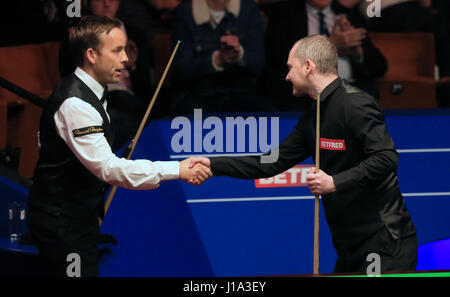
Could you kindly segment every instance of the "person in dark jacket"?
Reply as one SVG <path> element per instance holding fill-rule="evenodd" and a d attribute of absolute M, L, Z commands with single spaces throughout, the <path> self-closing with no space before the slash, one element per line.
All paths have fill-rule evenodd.
<path fill-rule="evenodd" d="M 307 177 L 307 184 L 313 194 L 322 195 L 323 206 L 338 257 L 334 272 L 365 272 L 368 265 L 367 256 L 376 252 L 381 258 L 381 271 L 404 270 L 414 270 L 417 262 L 417 241 L 415 229 L 400 190 L 396 171 L 398 162 L 398 156 L 392 139 L 386 129 L 383 113 L 374 98 L 357 88 L 350 85 L 337 74 L 337 49 L 327 38 L 319 35 L 314 35 L 302 39 L 295 44 L 289 53 L 288 64 L 289 71 L 286 80 L 292 84 L 294 96 L 307 95 L 313 99 L 317 99 L 317 92 L 321 92 L 320 145 L 320 171 L 315 175 L 311 170 Z M 263 162 L 260 156 L 202 158 L 194 158 L 191 165 L 199 162 L 210 167 L 215 176 L 228 176 L 247 179 L 265 178 L 279 174 L 311 156 L 315 157 L 315 133 L 316 111 L 312 108 L 304 113 L 291 134 L 283 140 L 278 148 L 278 158 L 274 158 L 272 162 Z"/>
<path fill-rule="evenodd" d="M 192 113 L 194 108 L 202 108 L 206 111 L 221 111 L 252 110 L 263 106 L 264 102 L 256 96 L 255 86 L 257 77 L 263 72 L 265 61 L 263 31 L 258 6 L 251 0 L 189 0 L 181 3 L 174 11 L 173 44 L 180 40 L 181 44 L 174 61 L 175 89 L 172 96 L 174 109 L 177 113 Z"/>

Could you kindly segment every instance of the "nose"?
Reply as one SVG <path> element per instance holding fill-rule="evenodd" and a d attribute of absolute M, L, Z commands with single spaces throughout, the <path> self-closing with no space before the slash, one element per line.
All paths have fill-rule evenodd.
<path fill-rule="evenodd" d="M 288 82 L 290 82 L 289 72 L 290 73 L 289 71 L 288 74 L 286 76 L 285 80 Z"/>
<path fill-rule="evenodd" d="M 121 63 L 127 63 L 128 61 L 129 60 L 125 50 L 123 50 L 122 60 Z"/>

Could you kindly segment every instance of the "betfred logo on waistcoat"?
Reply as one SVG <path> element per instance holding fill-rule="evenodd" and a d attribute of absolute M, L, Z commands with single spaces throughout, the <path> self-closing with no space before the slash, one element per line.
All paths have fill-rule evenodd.
<path fill-rule="evenodd" d="M 287 187 L 302 187 L 306 186 L 306 177 L 310 170 L 315 165 L 297 165 L 284 172 L 273 177 L 267 178 L 255 179 L 255 188 L 264 188 Z"/>
<path fill-rule="evenodd" d="M 345 143 L 345 141 L 344 140 L 336 139 L 332 139 L 320 138 L 320 149 L 331 150 L 346 150 Z"/>

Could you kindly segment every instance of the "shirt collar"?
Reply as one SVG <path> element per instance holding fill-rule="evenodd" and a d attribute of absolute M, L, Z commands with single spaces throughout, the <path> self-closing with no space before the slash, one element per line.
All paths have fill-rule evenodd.
<path fill-rule="evenodd" d="M 315 8 L 308 3 L 306 1 L 306 6 L 307 12 L 308 14 L 312 14 L 317 16 L 317 14 L 319 11 L 319 10 Z M 325 16 L 331 13 L 332 12 L 331 5 L 329 5 L 321 11 Z"/>
<path fill-rule="evenodd" d="M 100 100 L 103 96 L 105 89 L 102 85 L 93 78 L 83 70 L 79 67 L 77 67 L 75 71 L 75 75 L 87 85 L 94 93 L 98 98 Z"/>
<path fill-rule="evenodd" d="M 326 100 L 327 96 L 328 96 L 332 93 L 341 85 L 342 79 L 339 77 L 338 77 L 328 85 L 325 88 L 321 93 L 320 96 L 320 101 L 323 102 Z"/>

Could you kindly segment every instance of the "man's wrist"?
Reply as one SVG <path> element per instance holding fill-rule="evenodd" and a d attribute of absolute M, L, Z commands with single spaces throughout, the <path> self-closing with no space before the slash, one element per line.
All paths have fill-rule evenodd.
<path fill-rule="evenodd" d="M 163 161 L 165 162 L 160 162 L 160 163 L 162 167 L 162 176 L 161 180 L 165 181 L 166 180 L 170 180 L 179 179 L 181 175 L 181 166 L 180 162 L 176 161 Z"/>
<path fill-rule="evenodd" d="M 336 186 L 334 182 L 333 176 L 330 176 L 331 182 L 331 186 L 330 193 L 336 192 L 337 190 Z"/>

